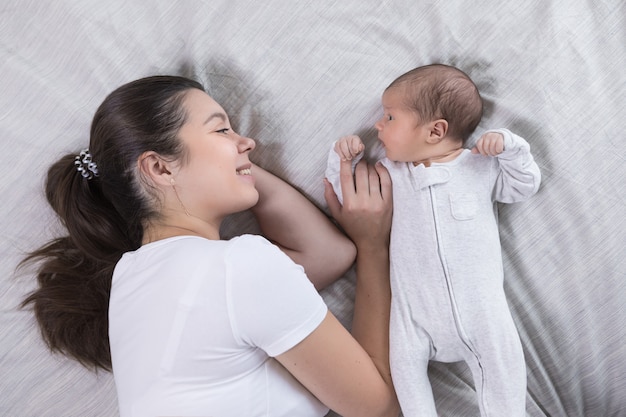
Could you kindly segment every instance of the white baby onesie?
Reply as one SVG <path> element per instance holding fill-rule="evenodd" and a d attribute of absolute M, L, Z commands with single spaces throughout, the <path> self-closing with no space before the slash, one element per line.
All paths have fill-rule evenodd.
<path fill-rule="evenodd" d="M 524 200 L 536 193 L 540 182 L 540 171 L 533 159 L 528 142 L 505 129 L 498 129 L 505 139 L 505 150 L 496 157 L 486 157 L 466 150 L 453 161 L 426 166 L 382 160 L 392 177 L 394 206 L 390 251 L 392 300 L 390 330 L 390 358 L 395 388 L 405 417 L 437 415 L 427 370 L 429 360 L 444 362 L 466 361 L 472 372 L 482 416 L 525 416 L 526 372 L 522 347 L 508 307 L 503 288 L 503 271 L 495 202 L 510 203 Z M 331 148 L 326 175 L 337 194 L 341 192 L 339 182 L 339 156 Z"/>

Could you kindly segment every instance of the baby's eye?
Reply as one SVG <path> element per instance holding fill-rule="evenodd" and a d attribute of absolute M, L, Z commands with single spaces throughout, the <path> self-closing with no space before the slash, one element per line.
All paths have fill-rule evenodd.
<path fill-rule="evenodd" d="M 389 121 L 393 120 L 393 117 L 391 115 L 387 115 L 387 120 Z"/>

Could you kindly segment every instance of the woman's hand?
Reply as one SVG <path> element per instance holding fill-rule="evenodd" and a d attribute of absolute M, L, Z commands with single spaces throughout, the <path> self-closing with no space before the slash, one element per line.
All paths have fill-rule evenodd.
<path fill-rule="evenodd" d="M 329 182 L 325 180 L 325 197 L 331 213 L 355 244 L 358 250 L 388 249 L 392 214 L 392 190 L 391 179 L 386 168 L 379 163 L 374 166 L 369 165 L 363 160 L 358 163 L 353 176 L 351 168 L 351 161 L 341 161 L 340 176 L 343 198 L 343 207 L 339 202 L 336 195 Z"/>

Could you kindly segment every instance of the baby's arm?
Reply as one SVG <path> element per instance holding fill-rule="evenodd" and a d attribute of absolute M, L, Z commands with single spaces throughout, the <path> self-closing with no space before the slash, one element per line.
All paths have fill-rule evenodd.
<path fill-rule="evenodd" d="M 330 150 L 327 163 L 327 167 L 325 175 L 326 178 L 332 186 L 340 202 L 343 204 L 343 198 L 341 190 L 339 170 L 341 162 L 349 160 L 352 161 L 352 168 L 353 172 L 357 163 L 362 159 L 364 152 L 364 145 L 359 137 L 355 135 L 350 135 L 348 136 L 344 136 L 333 144 Z"/>
<path fill-rule="evenodd" d="M 538 190 L 541 178 L 541 173 L 530 151 L 530 145 L 522 138 L 505 129 L 487 131 L 477 142 L 471 152 L 491 156 L 496 156 L 498 160 L 498 170 L 494 192 L 494 199 L 499 202 L 510 203 L 522 201 L 534 195 Z"/>

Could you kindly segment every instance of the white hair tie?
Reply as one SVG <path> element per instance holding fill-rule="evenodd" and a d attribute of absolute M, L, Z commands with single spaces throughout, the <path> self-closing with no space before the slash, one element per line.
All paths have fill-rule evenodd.
<path fill-rule="evenodd" d="M 95 176 L 98 176 L 98 171 L 97 164 L 93 161 L 93 157 L 88 149 L 80 151 L 80 154 L 75 157 L 74 164 L 77 170 L 83 178 L 91 179 Z"/>

